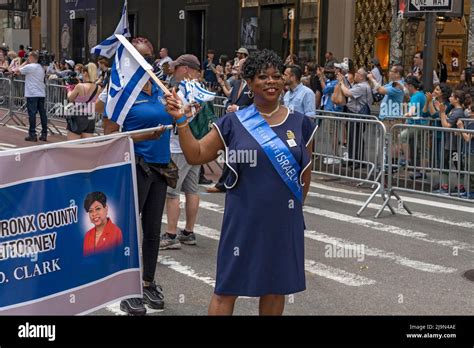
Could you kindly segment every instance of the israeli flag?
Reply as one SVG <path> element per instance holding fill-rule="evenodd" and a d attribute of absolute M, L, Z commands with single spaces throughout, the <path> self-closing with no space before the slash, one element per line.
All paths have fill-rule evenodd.
<path fill-rule="evenodd" d="M 111 36 L 100 44 L 91 49 L 91 54 L 93 54 L 97 57 L 102 56 L 110 59 L 116 52 L 119 45 L 119 40 L 115 36 L 115 34 L 120 34 L 126 37 L 130 37 L 131 35 L 129 30 L 128 13 L 128 9 L 127 0 L 125 0 L 120 21 L 113 35 Z"/>
<path fill-rule="evenodd" d="M 202 87 L 200 83 L 195 80 L 191 81 L 182 81 L 179 86 L 178 96 L 182 99 L 183 103 L 186 105 L 197 102 L 197 103 L 202 104 L 215 100 L 216 94 L 209 91 Z"/>
<path fill-rule="evenodd" d="M 192 91 L 191 84 L 187 81 L 183 81 L 179 84 L 178 88 L 178 92 L 177 93 L 184 105 L 185 106 L 195 102 L 195 101 L 192 96 Z"/>
<path fill-rule="evenodd" d="M 138 96 L 150 78 L 146 70 L 153 69 L 150 65 L 143 61 L 141 65 L 124 46 L 120 45 L 118 48 L 113 67 L 112 67 L 110 83 L 106 107 L 106 112 L 107 118 L 122 126 L 131 108 L 135 102 Z"/>

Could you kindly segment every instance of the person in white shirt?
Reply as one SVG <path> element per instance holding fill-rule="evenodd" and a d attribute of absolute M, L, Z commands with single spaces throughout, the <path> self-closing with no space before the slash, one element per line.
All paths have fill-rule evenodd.
<path fill-rule="evenodd" d="M 160 243 L 160 250 L 175 250 L 181 248 L 181 244 L 190 245 L 196 245 L 196 238 L 194 232 L 193 233 L 199 208 L 199 189 L 200 165 L 190 165 L 187 161 L 180 146 L 179 135 L 172 133 L 170 144 L 171 158 L 178 168 L 179 179 L 176 188 L 168 188 L 167 199 L 166 203 L 167 223 L 166 233 L 162 235 Z M 192 80 L 198 80 L 201 74 L 200 70 L 201 66 L 199 59 L 194 55 L 186 54 L 181 56 L 171 63 L 171 67 L 174 71 L 174 76 L 178 84 L 185 79 Z M 180 196 L 183 192 L 185 196 L 186 225 L 184 230 L 178 230 L 178 222 L 180 214 Z M 189 123 L 193 120 L 189 118 Z"/>
<path fill-rule="evenodd" d="M 45 69 L 38 63 L 39 55 L 36 51 L 29 53 L 28 59 L 24 64 L 14 70 L 15 75 L 25 75 L 25 96 L 27 100 L 27 107 L 29 118 L 29 135 L 25 139 L 25 141 L 32 142 L 37 142 L 38 140 L 36 132 L 36 114 L 39 112 L 41 120 L 42 130 L 40 141 L 47 141 L 48 124 L 47 115 L 45 107 L 46 88 L 45 83 Z"/>

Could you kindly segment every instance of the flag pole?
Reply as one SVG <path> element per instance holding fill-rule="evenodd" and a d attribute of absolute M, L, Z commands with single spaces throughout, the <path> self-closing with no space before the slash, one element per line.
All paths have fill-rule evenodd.
<path fill-rule="evenodd" d="M 164 92 L 166 96 L 171 96 L 172 94 L 164 84 L 158 78 L 154 73 L 151 65 L 147 62 L 145 60 L 141 54 L 136 49 L 123 35 L 115 34 L 117 38 L 121 43 L 130 53 L 134 58 L 141 66 L 162 91 Z"/>

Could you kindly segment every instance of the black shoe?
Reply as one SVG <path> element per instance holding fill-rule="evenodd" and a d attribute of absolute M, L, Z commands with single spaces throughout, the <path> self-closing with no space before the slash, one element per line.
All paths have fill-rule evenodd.
<path fill-rule="evenodd" d="M 206 178 L 207 177 L 202 176 L 201 178 L 200 176 L 199 183 L 201 185 L 209 185 L 213 184 L 213 181 Z"/>
<path fill-rule="evenodd" d="M 133 298 L 121 301 L 120 305 L 120 309 L 128 315 L 131 316 L 142 316 L 146 315 L 146 309 L 144 305 L 143 300 L 142 298 Z"/>
<path fill-rule="evenodd" d="M 47 135 L 43 135 L 38 139 L 43 142 L 47 142 Z"/>
<path fill-rule="evenodd" d="M 162 292 L 162 289 L 159 285 L 158 287 L 154 281 L 150 286 L 144 287 L 143 288 L 143 302 L 152 309 L 159 310 L 165 309 L 164 308 L 164 296 Z"/>
<path fill-rule="evenodd" d="M 29 136 L 24 139 L 24 140 L 28 142 L 37 142 L 38 140 L 36 136 Z"/>

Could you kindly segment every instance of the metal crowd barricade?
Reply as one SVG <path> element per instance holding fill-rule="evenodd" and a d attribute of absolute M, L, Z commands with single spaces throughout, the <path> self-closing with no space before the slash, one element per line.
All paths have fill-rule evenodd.
<path fill-rule="evenodd" d="M 8 112 L 0 121 L 0 125 L 5 126 L 8 122 L 13 121 L 18 126 L 27 127 L 21 116 L 27 116 L 28 112 L 27 107 L 27 100 L 25 96 L 25 82 L 24 77 L 20 76 L 12 79 L 1 79 L 0 88 L 4 90 L 4 98 L 0 99 L 0 109 L 1 107 L 2 99 L 5 99 L 4 104 L 6 108 L 8 105 Z M 46 84 L 46 93 L 45 106 L 48 117 L 48 128 L 51 133 L 62 135 L 62 133 L 55 124 L 51 120 L 53 114 L 54 116 L 54 105 L 61 103 L 61 106 L 67 98 L 67 94 L 64 93 L 64 86 L 59 86 Z M 59 90 L 59 88 L 63 89 L 62 93 L 58 93 L 54 90 L 55 88 Z"/>
<path fill-rule="evenodd" d="M 227 113 L 224 105 L 218 105 L 214 104 L 213 106 L 214 108 L 215 116 L 219 118 L 223 116 Z"/>
<path fill-rule="evenodd" d="M 0 114 L 0 125 L 4 126 L 11 120 L 17 121 L 13 118 L 10 105 L 11 101 L 11 79 L 1 77 L 0 80 L 0 110 L 3 114 Z"/>
<path fill-rule="evenodd" d="M 220 106 L 224 106 L 226 103 L 228 99 L 227 97 L 220 96 L 216 96 L 218 97 L 215 97 L 214 102 L 213 102 L 216 107 L 216 105 Z"/>
<path fill-rule="evenodd" d="M 392 127 L 392 131 L 388 138 L 388 183 L 387 187 L 388 197 L 383 206 L 382 211 L 393 195 L 398 201 L 400 206 L 410 212 L 405 205 L 397 192 L 408 192 L 446 198 L 466 202 L 474 202 L 474 130 L 464 130 L 434 126 L 399 124 Z M 474 123 L 474 119 L 466 119 L 463 124 Z M 468 137 L 472 137 L 471 142 L 464 139 L 463 133 Z"/>
<path fill-rule="evenodd" d="M 64 115 L 64 110 L 68 104 L 67 91 L 66 87 L 63 85 L 55 84 L 51 83 L 47 83 L 46 86 L 46 105 L 45 105 L 48 116 L 48 121 L 50 126 L 54 128 L 59 135 L 64 135 L 58 127 L 59 126 L 65 128 L 66 124 L 66 119 Z"/>
<path fill-rule="evenodd" d="M 27 108 L 26 104 L 27 104 L 25 96 L 25 82 L 24 78 L 20 77 L 16 77 L 11 80 L 10 106 L 10 117 L 17 125 L 26 126 L 22 119 L 16 113 L 23 114 L 27 114 Z"/>
<path fill-rule="evenodd" d="M 371 185 L 374 190 L 367 201 L 357 213 L 359 217 L 379 193 L 385 201 L 385 174 L 384 151 L 386 132 L 384 124 L 376 119 L 376 117 L 353 114 L 318 111 L 318 115 L 315 118 L 319 126 L 316 134 L 313 172 L 321 175 L 363 183 Z M 388 203 L 387 206 L 394 215 L 394 209 Z"/>

